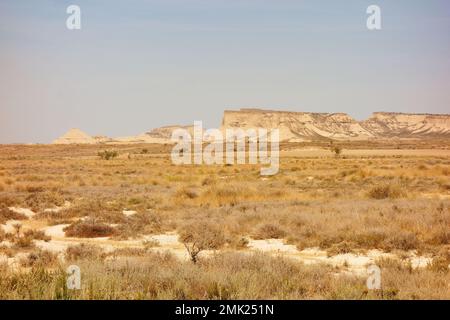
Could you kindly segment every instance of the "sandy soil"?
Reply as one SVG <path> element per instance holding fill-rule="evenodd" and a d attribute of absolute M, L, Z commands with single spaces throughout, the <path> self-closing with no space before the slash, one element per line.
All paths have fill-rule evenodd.
<path fill-rule="evenodd" d="M 32 219 L 22 221 L 12 220 L 1 226 L 6 232 L 10 233 L 14 232 L 14 224 L 20 223 L 23 230 L 30 229 L 42 230 L 53 239 L 47 242 L 40 240 L 34 241 L 37 247 L 57 253 L 63 253 L 69 246 L 82 243 L 98 245 L 107 252 L 111 252 L 119 248 L 145 248 L 145 241 L 153 241 L 158 245 L 148 249 L 157 252 L 164 252 L 168 251 L 181 259 L 186 260 L 190 259 L 183 244 L 178 241 L 178 235 L 174 232 L 156 235 L 150 235 L 137 239 L 120 241 L 111 239 L 107 237 L 95 238 L 76 238 L 66 237 L 63 229 L 69 225 L 63 224 L 51 226 L 47 226 L 45 221 L 39 221 L 31 218 L 35 215 L 31 210 L 22 208 L 13 208 L 17 212 L 24 213 Z M 249 238 L 248 249 L 240 252 L 263 252 L 292 259 L 307 264 L 314 264 L 323 263 L 335 266 L 339 272 L 349 272 L 353 274 L 360 275 L 365 274 L 368 266 L 374 263 L 376 259 L 384 257 L 389 258 L 397 257 L 391 253 L 387 253 L 377 250 L 370 250 L 363 254 L 359 254 L 351 253 L 328 256 L 326 251 L 321 250 L 318 248 L 310 248 L 299 251 L 294 245 L 285 244 L 282 239 L 276 239 L 256 240 Z M 409 252 L 409 257 L 405 260 L 410 262 L 413 268 L 422 268 L 427 266 L 433 259 L 427 256 L 417 256 L 415 252 Z M 19 254 L 14 257 L 10 258 L 0 255 L 0 263 L 5 262 L 12 267 L 25 255 Z M 204 257 L 214 253 L 211 251 L 204 251 L 199 255 Z M 5 240 L 2 245 L 9 246 Z"/>

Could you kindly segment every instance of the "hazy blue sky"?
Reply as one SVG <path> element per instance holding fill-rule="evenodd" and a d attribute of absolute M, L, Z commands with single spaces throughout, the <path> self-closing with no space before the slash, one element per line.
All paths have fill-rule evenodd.
<path fill-rule="evenodd" d="M 162 125 L 175 124 L 192 124 L 194 120 L 203 120 L 208 127 L 219 126 L 224 109 L 250 106 L 293 111 L 346 112 L 358 119 L 366 118 L 374 111 L 449 113 L 450 99 L 450 1 L 444 0 L 341 0 L 130 0 L 126 1 L 104 0 L 0 0 L 0 143 L 23 142 L 49 142 L 72 127 L 77 127 L 91 134 L 103 134 L 111 136 L 134 135 Z M 66 7 L 71 4 L 80 5 L 82 12 L 82 30 L 72 32 L 66 28 Z M 380 5 L 382 12 L 382 31 L 369 31 L 366 27 L 366 8 L 371 4 Z"/>

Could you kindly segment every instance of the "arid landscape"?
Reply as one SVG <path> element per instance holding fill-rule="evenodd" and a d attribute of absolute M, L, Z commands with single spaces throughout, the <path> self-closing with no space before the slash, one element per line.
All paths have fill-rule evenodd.
<path fill-rule="evenodd" d="M 55 145 L 0 145 L 0 299 L 450 299 L 450 153 L 448 118 L 428 117 L 415 125 L 399 126 L 396 134 L 386 135 L 387 126 L 377 139 L 352 139 L 353 132 L 376 132 L 374 122 L 346 131 L 333 119 L 333 127 L 323 123 L 320 139 L 304 138 L 319 127 L 299 122 L 284 131 L 291 137 L 281 144 L 280 171 L 275 176 L 261 177 L 257 165 L 173 165 L 170 159 L 171 144 L 165 142 L 155 143 L 92 141 L 76 145 L 67 140 Z M 81 271 L 81 290 L 69 290 L 66 286 L 66 270 L 69 265 L 78 265 Z M 381 290 L 367 290 L 367 266 L 374 264 L 381 268 Z M 340 132 L 340 139 L 331 139 L 322 132 Z M 86 139 L 93 138 L 79 131 L 71 134 Z M 159 130 L 161 140 L 167 138 L 165 130 Z M 266 124 L 253 119 L 249 126 Z M 418 136 L 408 131 L 413 126 Z"/>

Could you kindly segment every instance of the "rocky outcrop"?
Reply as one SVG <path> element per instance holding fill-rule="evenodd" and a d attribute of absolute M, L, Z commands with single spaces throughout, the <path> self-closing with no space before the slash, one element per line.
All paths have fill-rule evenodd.
<path fill-rule="evenodd" d="M 192 137 L 194 130 L 194 129 L 193 125 L 182 126 L 178 125 L 175 125 L 171 126 L 166 126 L 158 128 L 156 128 L 144 134 L 149 137 L 170 140 L 172 135 L 172 132 L 177 129 L 184 129 L 188 131 L 191 135 Z"/>
<path fill-rule="evenodd" d="M 432 137 L 450 137 L 450 115 L 417 114 L 394 113 L 382 112 L 376 112 L 368 119 L 362 122 L 361 123 L 362 127 L 371 132 L 376 136 L 381 137 L 421 138 Z"/>
<path fill-rule="evenodd" d="M 306 141 L 318 139 L 355 140 L 364 140 L 383 137 L 388 138 L 396 137 L 401 138 L 415 138 L 438 137 L 450 138 L 450 115 L 410 114 L 376 112 L 369 119 L 362 121 L 357 121 L 344 113 L 324 113 L 290 112 L 254 109 L 241 109 L 236 111 L 225 111 L 222 123 L 222 130 L 229 128 L 240 128 L 244 129 L 255 128 L 279 129 L 281 141 Z"/>
<path fill-rule="evenodd" d="M 233 128 L 250 129 L 262 128 L 269 129 L 279 129 L 281 141 L 295 142 L 322 139 L 349 140 L 365 140 L 383 138 L 410 138 L 414 139 L 441 138 L 450 139 L 450 115 L 414 114 L 379 112 L 374 113 L 368 120 L 358 121 L 343 113 L 326 113 L 290 112 L 244 108 L 239 110 L 228 110 L 224 112 L 221 129 Z M 78 129 L 72 129 L 52 143 L 58 144 L 83 144 L 106 143 L 171 143 L 172 131 L 181 128 L 187 130 L 193 137 L 193 125 L 185 126 L 174 125 L 157 128 L 145 133 L 135 136 L 112 138 L 101 136 L 92 137 Z"/>

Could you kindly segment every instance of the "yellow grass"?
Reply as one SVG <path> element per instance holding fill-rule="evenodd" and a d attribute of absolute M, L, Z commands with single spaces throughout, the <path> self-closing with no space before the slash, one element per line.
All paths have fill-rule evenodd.
<path fill-rule="evenodd" d="M 445 143 L 433 142 L 434 150 L 414 150 L 410 142 L 403 149 L 389 144 L 370 150 L 359 144 L 343 144 L 343 151 L 339 158 L 319 144 L 312 150 L 302 152 L 299 145 L 283 147 L 279 173 L 271 177 L 260 177 L 258 165 L 206 166 L 175 166 L 169 158 L 170 146 L 158 145 L 130 145 L 108 146 L 108 150 L 118 152 L 117 157 L 106 160 L 97 155 L 105 149 L 100 146 L 0 146 L 0 224 L 12 219 L 27 220 L 8 211 L 8 206 L 30 208 L 37 214 L 34 218 L 37 222 L 49 225 L 68 224 L 72 236 L 112 235 L 117 242 L 168 232 L 180 232 L 201 223 L 220 229 L 221 246 L 216 246 L 216 255 L 202 257 L 194 264 L 164 255 L 156 256 L 145 248 L 128 248 L 116 253 L 121 259 L 108 259 L 108 255 L 89 247 L 72 247 L 67 253 L 68 257 L 83 266 L 86 274 L 83 291 L 75 294 L 63 289 L 63 272 L 65 265 L 55 261 L 51 254 L 34 248 L 33 244 L 40 236 L 37 230 L 16 240 L 15 248 L 8 248 L 0 242 L 0 251 L 13 257 L 21 253 L 33 254 L 22 261 L 26 273 L 6 269 L 0 276 L 0 298 L 134 298 L 138 299 L 191 298 L 263 299 L 270 298 L 450 298 L 448 292 L 450 256 L 450 156 Z M 359 276 L 336 276 L 337 271 L 328 266 L 308 266 L 267 255 L 248 255 L 247 244 L 250 237 L 256 239 L 278 238 L 301 249 L 319 247 L 332 255 L 376 249 L 395 254 L 399 257 L 411 251 L 432 256 L 433 264 L 421 270 L 414 270 L 391 261 L 381 261 L 385 286 L 384 296 L 367 291 L 364 279 Z M 136 215 L 124 216 L 122 210 L 135 210 Z M 100 280 L 95 280 L 98 274 L 105 275 L 105 270 L 111 271 Z M 0 241 L 6 241 L 10 236 L 3 232 Z M 22 286 L 11 286 L 20 277 Z M 122 259 L 131 259 L 129 264 L 120 265 Z"/>

